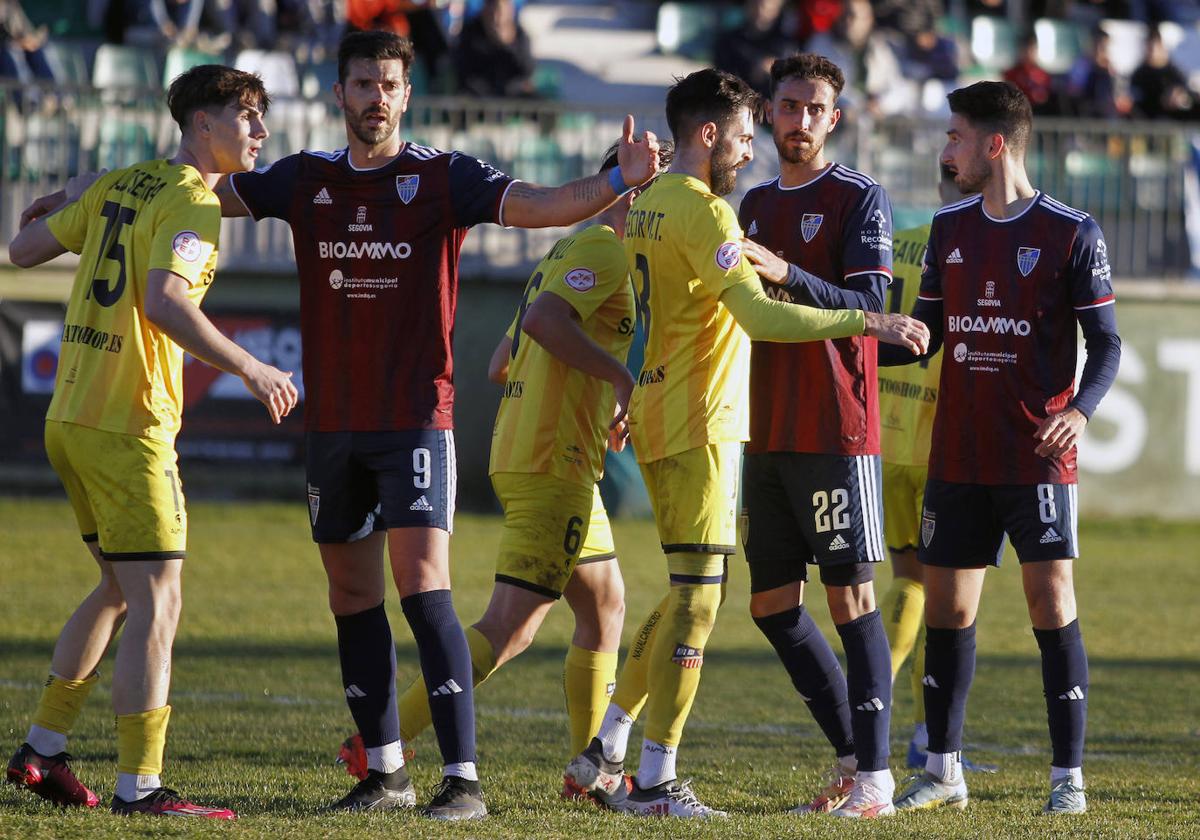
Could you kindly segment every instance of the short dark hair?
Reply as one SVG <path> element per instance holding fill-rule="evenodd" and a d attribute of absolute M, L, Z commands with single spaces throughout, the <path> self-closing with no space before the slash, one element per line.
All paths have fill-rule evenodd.
<path fill-rule="evenodd" d="M 833 90 L 835 102 L 845 87 L 845 76 L 836 63 L 824 56 L 811 53 L 802 53 L 775 60 L 772 64 L 770 71 L 772 97 L 783 80 L 791 78 L 806 80 L 821 80 L 827 82 Z"/>
<path fill-rule="evenodd" d="M 761 97 L 741 78 L 728 72 L 707 68 L 692 73 L 682 78 L 676 77 L 675 83 L 668 91 L 666 101 L 666 119 L 676 145 L 685 137 L 688 129 L 709 122 L 722 126 L 735 118 L 743 108 L 749 109 L 752 119 L 761 120 L 763 107 Z"/>
<path fill-rule="evenodd" d="M 1027 148 L 1032 130 L 1032 110 L 1029 100 L 1021 90 L 1009 82 L 983 81 L 952 91 L 947 97 L 951 112 L 963 117 L 973 126 L 990 133 L 1000 133 L 1014 150 L 1022 152 Z"/>
<path fill-rule="evenodd" d="M 671 140 L 659 139 L 658 165 L 657 166 L 659 173 L 668 169 L 673 159 L 674 151 L 674 144 Z M 598 172 L 602 173 L 619 165 L 618 152 L 620 145 L 620 140 L 610 146 L 604 153 Z"/>
<path fill-rule="evenodd" d="M 243 72 L 226 66 L 210 64 L 193 67 L 177 76 L 171 83 L 167 92 L 166 100 L 171 115 L 182 131 L 186 131 L 188 119 L 198 110 L 214 107 L 224 107 L 235 102 L 246 107 L 252 107 L 265 114 L 271 102 L 261 79 L 256 73 Z"/>
<path fill-rule="evenodd" d="M 377 30 L 348 32 L 340 41 L 338 53 L 338 83 L 345 83 L 349 62 L 355 59 L 380 60 L 402 60 L 404 82 L 408 83 L 414 55 L 412 44 L 408 39 L 392 32 Z"/>

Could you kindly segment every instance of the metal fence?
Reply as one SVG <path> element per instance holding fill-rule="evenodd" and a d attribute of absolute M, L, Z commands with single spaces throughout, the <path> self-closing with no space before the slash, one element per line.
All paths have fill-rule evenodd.
<path fill-rule="evenodd" d="M 1189 147 L 1183 129 L 1164 124 L 1039 120 L 1027 162 L 1033 183 L 1066 203 L 1093 214 L 1107 234 L 1115 273 L 1120 279 L 1182 277 L 1189 265 L 1184 219 L 1184 178 Z M 179 136 L 158 91 L 0 86 L 0 242 L 14 236 L 20 211 L 34 196 L 56 189 L 78 171 L 117 167 L 173 152 Z M 459 149 L 489 161 L 521 179 L 552 185 L 593 172 L 604 150 L 618 137 L 625 110 L 560 103 L 424 98 L 414 100 L 404 120 L 403 136 L 434 147 Z M 835 134 L 832 156 L 873 176 L 887 188 L 897 213 L 896 226 L 927 219 L 936 205 L 937 156 L 944 140 L 944 123 L 925 120 L 846 118 Z M 267 119 L 272 135 L 262 150 L 264 163 L 301 148 L 332 149 L 346 145 L 342 117 L 331 100 L 276 100 Z M 523 278 L 561 231 L 520 231 L 481 226 L 467 238 L 461 263 L 464 275 Z M 292 272 L 291 233 L 283 223 L 229 220 L 222 231 L 221 255 L 224 268 L 260 272 Z M 767 130 L 761 130 L 753 166 L 738 179 L 742 190 L 775 174 L 775 153 Z M 638 127 L 667 133 L 662 110 L 634 113 Z"/>

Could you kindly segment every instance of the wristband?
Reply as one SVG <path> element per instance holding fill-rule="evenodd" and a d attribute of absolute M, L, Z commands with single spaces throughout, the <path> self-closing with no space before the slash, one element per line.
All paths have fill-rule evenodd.
<path fill-rule="evenodd" d="M 620 197 L 631 189 L 626 184 L 619 165 L 609 169 L 609 184 L 616 196 Z"/>

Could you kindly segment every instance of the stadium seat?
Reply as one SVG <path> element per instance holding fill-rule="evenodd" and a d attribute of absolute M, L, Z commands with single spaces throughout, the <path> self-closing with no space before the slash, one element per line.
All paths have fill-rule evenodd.
<path fill-rule="evenodd" d="M 1141 63 L 1144 55 L 1147 25 L 1139 21 L 1108 19 L 1101 22 L 1101 27 L 1109 36 L 1108 54 L 1114 71 L 1119 75 L 1128 78 Z"/>
<path fill-rule="evenodd" d="M 1181 31 L 1181 39 L 1172 49 L 1171 57 L 1176 66 L 1189 78 L 1189 82 L 1193 88 L 1200 89 L 1200 24 Z"/>
<path fill-rule="evenodd" d="M 75 42 L 60 40 L 49 40 L 44 47 L 47 59 L 53 72 L 57 83 L 65 84 L 88 85 L 91 75 L 83 46 Z"/>
<path fill-rule="evenodd" d="M 272 97 L 289 98 L 300 96 L 300 80 L 295 61 L 291 54 L 280 51 L 268 51 L 253 49 L 240 51 L 234 60 L 234 66 L 238 69 L 259 74 Z"/>
<path fill-rule="evenodd" d="M 666 2 L 659 9 L 656 27 L 656 42 L 659 50 L 665 54 L 677 54 L 699 59 L 707 59 L 711 53 L 711 41 L 715 36 L 720 23 L 720 11 L 709 4 L 697 4 Z"/>
<path fill-rule="evenodd" d="M 971 51 L 979 65 L 988 71 L 1001 72 L 1012 66 L 1017 56 L 1017 41 L 1014 27 L 1008 20 L 996 17 L 981 15 L 973 19 L 971 25 Z"/>
<path fill-rule="evenodd" d="M 151 52 L 137 47 L 103 44 L 97 50 L 94 61 L 92 75 L 93 84 L 99 89 L 128 88 L 157 88 L 161 80 L 156 61 Z"/>
<path fill-rule="evenodd" d="M 1034 24 L 1034 30 L 1037 41 L 1039 64 L 1051 74 L 1059 74 L 1067 72 L 1083 50 L 1084 34 L 1076 24 L 1068 21 L 1046 18 L 1040 18 Z"/>
<path fill-rule="evenodd" d="M 338 79 L 338 67 L 335 61 L 310 64 L 306 66 L 301 74 L 300 90 L 303 97 L 310 100 L 322 99 L 332 96 L 332 86 Z"/>
<path fill-rule="evenodd" d="M 167 52 L 162 80 L 165 89 L 176 77 L 187 70 L 200 65 L 222 63 L 222 56 L 196 50 L 179 47 L 174 47 Z"/>
<path fill-rule="evenodd" d="M 140 122 L 118 117 L 104 120 L 101 124 L 98 151 L 98 167 L 112 169 L 125 167 L 154 157 L 156 152 L 152 136 L 148 128 Z"/>

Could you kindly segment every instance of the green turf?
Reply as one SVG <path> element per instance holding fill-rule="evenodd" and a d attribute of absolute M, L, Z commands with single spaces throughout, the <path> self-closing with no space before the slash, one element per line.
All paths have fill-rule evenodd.
<path fill-rule="evenodd" d="M 349 778 L 331 764 L 338 742 L 353 728 L 341 698 L 333 623 L 325 608 L 323 578 L 301 505 L 192 504 L 183 618 L 175 651 L 172 724 L 165 779 L 197 801 L 230 805 L 242 814 L 236 826 L 115 818 L 103 811 L 63 813 L 5 785 L 0 792 L 0 837 L 105 837 L 193 835 L 286 838 L 342 836 L 554 836 L 574 838 L 792 836 L 796 837 L 1200 837 L 1200 665 L 1196 551 L 1200 526 L 1137 522 L 1084 524 L 1077 585 L 1091 664 L 1087 816 L 1050 821 L 1040 815 L 1049 760 L 1038 661 L 1014 563 L 990 575 L 979 627 L 979 667 L 972 694 L 967 735 L 977 758 L 1002 764 L 999 775 L 969 778 L 972 801 L 966 812 L 907 815 L 854 828 L 826 819 L 800 821 L 779 813 L 817 785 L 829 752 L 770 649 L 748 619 L 746 568 L 735 558 L 730 591 L 708 650 L 704 677 L 679 760 L 702 799 L 735 815 L 714 825 L 635 820 L 557 801 L 560 771 L 568 757 L 560 671 L 571 622 L 565 606 L 556 609 L 531 650 L 491 679 L 479 694 L 479 755 L 492 817 L 484 825 L 432 826 L 413 814 L 322 817 L 317 810 L 349 788 Z M 37 698 L 55 635 L 94 577 L 65 502 L 0 501 L 0 573 L 4 626 L 0 644 L 0 729 L 6 751 L 20 743 Z M 499 530 L 496 518 L 460 515 L 453 545 L 456 598 L 461 617 L 477 617 L 490 590 L 492 551 Z M 649 523 L 616 522 L 615 533 L 629 592 L 627 629 L 662 595 L 663 564 Z M 115 748 L 106 677 L 82 717 L 71 745 L 80 775 L 107 801 L 113 791 Z M 436 748 L 428 733 L 416 741 L 415 780 L 426 798 L 440 769 Z M 393 595 L 387 599 L 398 641 L 402 684 L 415 672 L 415 651 Z M 902 674 L 896 695 L 893 753 L 902 758 L 912 703 Z M 827 632 L 831 629 L 818 597 L 815 611 Z"/>

